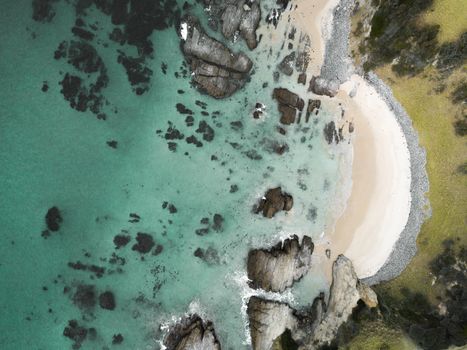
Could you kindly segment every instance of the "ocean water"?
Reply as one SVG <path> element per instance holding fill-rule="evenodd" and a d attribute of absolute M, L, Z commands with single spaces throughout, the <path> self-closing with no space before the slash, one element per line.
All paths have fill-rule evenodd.
<path fill-rule="evenodd" d="M 117 49 L 135 55 L 134 48 L 119 45 L 107 38 L 113 27 L 109 18 L 92 6 L 85 18 L 86 24 L 98 23 L 92 44 L 106 65 L 109 82 L 103 93 L 109 104 L 105 106 L 107 120 L 99 120 L 93 113 L 73 110 L 60 92 L 63 75 L 73 69 L 65 60 L 54 60 L 54 53 L 61 41 L 75 39 L 70 30 L 76 18 L 73 1 L 52 2 L 56 14 L 49 23 L 33 21 L 31 2 L 23 0 L 4 0 L 0 14 L 0 211 L 1 349 L 70 349 L 74 342 L 62 335 L 70 320 L 77 320 L 80 326 L 94 329 L 81 344 L 82 349 L 122 348 L 127 349 L 159 349 L 166 325 L 189 312 L 197 312 L 212 321 L 224 349 L 249 349 L 245 313 L 246 297 L 254 292 L 246 284 L 245 260 L 249 249 L 272 245 L 291 234 L 310 235 L 317 242 L 336 208 L 342 159 L 347 144 L 328 145 L 323 136 L 324 124 L 339 117 L 338 106 L 325 102 L 319 115 L 306 124 L 290 126 L 285 137 L 277 132 L 279 116 L 271 94 L 275 86 L 288 87 L 306 97 L 306 87 L 296 85 L 296 74 L 273 81 L 276 65 L 283 56 L 281 41 L 273 42 L 265 35 L 256 50 L 247 53 L 254 62 L 254 74 L 243 89 L 226 100 L 216 100 L 200 93 L 190 85 L 190 75 L 182 73 L 184 60 L 174 24 L 150 35 L 156 54 L 146 62 L 153 74 L 149 90 L 140 96 L 134 93 L 123 68 L 117 61 Z M 319 292 L 328 288 L 316 258 L 316 269 L 283 295 L 269 295 L 300 307 L 308 306 Z M 252 213 L 252 208 L 268 188 L 279 186 L 294 196 L 294 208 L 288 213 L 279 213 L 271 220 Z M 116 308 L 111 311 L 93 305 L 82 309 L 72 300 L 79 285 L 93 285 L 97 294 L 109 290 L 115 295 Z M 175 152 L 170 150 L 164 136 L 170 124 L 186 136 L 194 135 L 203 143 L 202 148 L 178 139 Z M 53 205 L 60 209 L 63 219 L 59 231 L 44 239 L 45 215 Z M 132 249 L 138 233 L 150 234 L 159 248 L 144 255 Z M 193 111 L 194 125 L 189 127 L 175 106 L 180 102 Z M 208 143 L 197 130 L 200 121 L 204 121 L 214 129 L 214 139 Z M 71 269 L 69 262 L 105 268 L 101 277 L 88 270 Z M 266 114 L 259 120 L 252 119 L 252 112 L 257 101 L 266 104 Z M 122 233 L 132 238 L 126 246 L 116 249 L 113 238 Z M 288 143 L 289 151 L 282 155 L 272 152 L 272 146 Z M 214 214 L 220 214 L 224 220 L 220 228 L 213 228 Z M 125 338 L 121 345 L 112 345 L 112 336 L 119 333 Z M 200 247 L 208 257 L 205 261 L 193 254 Z M 207 15 L 193 4 L 203 23 L 207 22 Z M 265 11 L 276 2 L 263 1 L 263 27 Z M 231 47 L 247 51 L 241 40 Z M 111 140 L 119 142 L 116 150 L 105 143 Z M 164 202 L 174 205 L 178 211 L 171 213 Z M 132 223 L 131 213 L 136 213 L 141 220 Z M 209 232 L 201 236 L 195 231 L 204 228 Z M 231 122 L 241 121 L 242 127 L 232 127 Z M 44 80 L 50 88 L 43 93 Z M 209 224 L 200 223 L 203 218 L 209 218 Z"/>

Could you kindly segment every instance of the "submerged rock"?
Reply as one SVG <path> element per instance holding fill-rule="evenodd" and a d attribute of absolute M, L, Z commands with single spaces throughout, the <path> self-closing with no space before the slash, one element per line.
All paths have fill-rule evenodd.
<path fill-rule="evenodd" d="M 245 84 L 248 77 L 248 73 L 252 67 L 252 61 L 242 52 L 235 54 L 220 42 L 208 36 L 201 27 L 196 18 L 187 15 L 181 23 L 187 25 L 187 33 L 182 38 L 182 50 L 193 72 L 192 77 L 193 82 L 198 85 L 201 90 L 216 98 L 224 98 L 231 95 Z"/>
<path fill-rule="evenodd" d="M 193 350 L 197 349 L 202 350 L 220 350 L 221 348 L 216 336 L 212 323 L 210 321 L 204 322 L 197 314 L 184 318 L 174 326 L 172 326 L 164 340 L 164 345 L 167 350 Z"/>
<path fill-rule="evenodd" d="M 104 292 L 99 295 L 99 304 L 101 308 L 109 310 L 114 310 L 116 305 L 115 300 L 114 294 L 112 292 L 108 291 Z"/>
<path fill-rule="evenodd" d="M 307 273 L 311 266 L 311 259 L 314 247 L 310 237 L 304 235 L 301 245 L 297 236 L 287 239 L 268 250 L 259 249 L 251 250 L 248 255 L 247 266 L 247 270 L 250 287 L 256 289 L 260 288 L 266 291 L 278 292 L 282 292 L 287 288 L 292 286 L 294 282 L 300 279 Z"/>
<path fill-rule="evenodd" d="M 45 218 L 46 223 L 47 227 L 50 231 L 54 231 L 54 232 L 59 230 L 61 222 L 63 221 L 60 211 L 57 206 L 52 206 L 47 212 Z"/>
<path fill-rule="evenodd" d="M 264 217 L 271 218 L 278 212 L 283 210 L 288 211 L 292 209 L 293 205 L 293 197 L 287 193 L 282 191 L 281 187 L 276 187 L 278 188 L 269 189 L 254 210 L 256 214 L 262 212 Z"/>

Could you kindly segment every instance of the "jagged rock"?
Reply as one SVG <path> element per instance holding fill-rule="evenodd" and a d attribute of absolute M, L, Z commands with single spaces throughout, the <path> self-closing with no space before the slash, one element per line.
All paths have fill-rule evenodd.
<path fill-rule="evenodd" d="M 293 333 L 295 332 L 299 324 L 299 320 L 295 315 L 294 311 L 288 304 L 263 299 L 254 296 L 249 299 L 247 311 L 249 321 L 252 346 L 253 350 L 268 350 L 272 348 L 274 340 L 282 334 L 288 329 Z"/>
<path fill-rule="evenodd" d="M 250 287 L 257 289 L 260 288 L 266 291 L 282 292 L 287 288 L 292 286 L 294 282 L 298 280 L 306 274 L 311 266 L 311 258 L 314 248 L 313 244 L 310 237 L 304 235 L 301 245 L 297 236 L 287 239 L 268 250 L 256 249 L 249 252 L 247 264 L 247 270 Z"/>
<path fill-rule="evenodd" d="M 260 0 L 251 1 L 253 0 L 226 0 L 220 1 L 208 0 L 204 3 L 210 10 L 211 15 L 210 20 L 210 25 L 217 30 L 219 20 L 220 22 L 221 31 L 225 38 L 232 40 L 237 32 L 246 42 L 248 47 L 252 50 L 256 48 L 258 42 L 256 39 L 256 30 L 261 19 Z"/>
<path fill-rule="evenodd" d="M 282 191 L 281 187 L 276 187 L 278 188 L 269 189 L 259 203 L 255 209 L 255 213 L 262 213 L 264 217 L 271 218 L 278 212 L 282 210 L 289 211 L 293 206 L 293 197 L 287 193 L 283 192 Z"/>
<path fill-rule="evenodd" d="M 280 123 L 287 125 L 294 123 L 297 110 L 302 111 L 304 107 L 304 100 L 302 99 L 296 94 L 284 88 L 275 88 L 273 91 L 273 96 L 278 102 L 278 109 L 281 114 Z"/>
<path fill-rule="evenodd" d="M 292 52 L 283 58 L 283 60 L 279 63 L 278 67 L 279 71 L 288 76 L 291 76 L 293 73 L 293 68 L 296 57 L 296 53 Z"/>
<path fill-rule="evenodd" d="M 205 34 L 196 18 L 187 15 L 181 22 L 187 25 L 187 31 L 185 38 L 182 34 L 182 49 L 185 56 L 191 67 L 193 73 L 192 77 L 193 81 L 204 91 L 215 98 L 224 98 L 231 95 L 245 84 L 248 77 L 248 73 L 252 67 L 252 61 L 242 52 L 235 54 L 231 51 L 223 44 Z"/>
<path fill-rule="evenodd" d="M 333 265 L 332 274 L 332 284 L 330 290 L 329 301 L 325 313 L 319 312 L 322 317 L 316 316 L 312 326 L 312 330 L 308 338 L 305 343 L 319 348 L 320 346 L 329 345 L 335 337 L 340 326 L 348 319 L 359 300 L 364 301 L 368 307 L 374 307 L 378 304 L 376 295 L 372 289 L 359 281 L 350 260 L 343 255 L 339 255 Z M 317 308 L 323 308 L 324 304 L 321 296 L 321 300 L 315 301 Z M 307 346 L 302 349 L 308 349 L 311 347 Z"/>
<path fill-rule="evenodd" d="M 167 350 L 193 350 L 197 349 L 202 350 L 220 350 L 221 348 L 216 336 L 213 326 L 211 322 L 205 322 L 196 314 L 189 317 L 185 317 L 178 323 L 171 328 L 164 340 L 164 344 Z"/>
<path fill-rule="evenodd" d="M 339 89 L 339 82 L 336 80 L 328 80 L 318 77 L 313 77 L 310 81 L 309 89 L 308 90 L 318 95 L 325 95 L 330 97 L 334 97 L 337 93 Z"/>

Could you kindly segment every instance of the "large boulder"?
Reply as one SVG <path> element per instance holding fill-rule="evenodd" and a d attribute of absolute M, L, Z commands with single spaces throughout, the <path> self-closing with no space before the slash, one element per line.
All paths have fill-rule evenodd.
<path fill-rule="evenodd" d="M 231 95 L 245 84 L 248 74 L 252 67 L 252 61 L 243 53 L 234 53 L 223 44 L 207 35 L 198 22 L 197 19 L 191 16 L 186 16 L 182 21 L 181 30 L 180 34 L 182 39 L 182 50 L 190 66 L 193 73 L 192 78 L 199 88 L 215 98 L 224 98 Z"/>
<path fill-rule="evenodd" d="M 214 329 L 210 321 L 205 323 L 198 315 L 191 315 L 193 316 L 183 318 L 180 322 L 173 326 L 171 328 L 164 340 L 164 345 L 167 350 L 220 350 L 221 348 L 216 336 Z"/>
<path fill-rule="evenodd" d="M 252 346 L 253 350 L 268 350 L 272 348 L 274 340 L 283 334 L 288 329 L 293 333 L 297 330 L 299 323 L 299 319 L 295 316 L 295 312 L 288 304 L 275 301 L 267 300 L 254 296 L 249 299 L 247 311 L 249 321 Z"/>
<path fill-rule="evenodd" d="M 268 250 L 260 249 L 251 250 L 248 255 L 247 270 L 250 287 L 257 289 L 260 288 L 266 291 L 278 292 L 282 292 L 287 288 L 292 286 L 294 282 L 303 277 L 309 270 L 311 266 L 311 259 L 314 247 L 310 237 L 306 236 L 303 237 L 301 244 L 297 235 L 287 239 Z"/>
<path fill-rule="evenodd" d="M 259 203 L 255 208 L 255 213 L 262 213 L 264 217 L 271 218 L 278 212 L 283 210 L 286 211 L 290 211 L 293 206 L 293 197 L 289 194 L 282 191 L 281 187 L 276 187 L 278 188 L 269 189 Z"/>
<path fill-rule="evenodd" d="M 275 88 L 273 91 L 273 98 L 278 101 L 278 108 L 281 115 L 280 121 L 282 124 L 289 125 L 295 122 L 295 118 L 298 111 L 302 111 L 305 105 L 304 100 L 294 93 L 284 88 Z"/>
<path fill-rule="evenodd" d="M 337 93 L 339 89 L 340 85 L 338 81 L 336 80 L 327 80 L 323 78 L 319 77 L 313 77 L 310 81 L 309 89 L 307 90 L 311 91 L 317 95 L 325 95 L 330 97 L 334 97 Z"/>

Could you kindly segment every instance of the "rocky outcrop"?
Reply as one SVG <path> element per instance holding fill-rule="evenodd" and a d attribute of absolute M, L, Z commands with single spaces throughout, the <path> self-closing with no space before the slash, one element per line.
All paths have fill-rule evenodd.
<path fill-rule="evenodd" d="M 182 28 L 185 28 L 181 31 L 182 43 L 182 50 L 193 72 L 192 77 L 193 82 L 203 91 L 216 98 L 224 98 L 231 95 L 245 84 L 248 74 L 252 67 L 252 61 L 242 52 L 235 54 L 220 42 L 210 37 L 205 33 L 196 19 L 191 16 L 186 16 L 182 21 Z M 186 29 L 186 33 L 182 32 Z"/>
<path fill-rule="evenodd" d="M 268 250 L 256 249 L 249 252 L 247 264 L 247 270 L 250 287 L 256 289 L 260 288 L 266 291 L 282 292 L 287 288 L 292 286 L 294 282 L 298 280 L 306 274 L 311 266 L 311 258 L 314 248 L 313 244 L 310 237 L 304 236 L 301 245 L 298 236 L 294 236 L 291 238 L 287 239 Z"/>
<path fill-rule="evenodd" d="M 299 314 L 287 304 L 254 297 L 250 298 L 247 311 L 250 323 L 250 330 L 253 350 L 270 350 L 274 340 L 288 330 L 292 338 L 300 350 L 308 350 L 324 348 L 330 345 L 335 338 L 341 325 L 345 323 L 351 315 L 360 300 L 364 302 L 371 309 L 379 304 L 375 293 L 370 287 L 359 281 L 354 271 L 351 261 L 341 254 L 333 264 L 332 275 L 332 283 L 329 294 L 327 306 L 323 292 L 314 300 L 310 309 Z M 268 261 L 267 269 L 255 271 L 255 275 L 251 277 L 249 268 L 249 277 L 253 283 L 258 275 L 264 285 L 268 286 L 268 279 L 274 280 L 278 276 L 291 275 L 290 271 L 281 271 L 275 267 L 281 264 L 280 258 L 275 260 L 268 260 L 273 254 L 280 255 L 279 247 L 269 250 L 267 258 L 261 256 L 259 260 Z M 311 243 L 311 239 L 305 236 L 302 248 Z M 309 243 L 305 243 L 305 238 L 309 239 Z"/>
<path fill-rule="evenodd" d="M 234 39 L 236 33 L 239 33 L 242 38 L 246 41 L 248 47 L 252 50 L 257 47 L 256 30 L 259 24 L 261 17 L 261 13 L 259 0 L 228 0 L 220 1 L 208 0 L 204 2 L 210 8 L 211 16 L 211 21 L 215 23 L 212 27 L 217 27 L 218 25 L 217 21 L 220 19 L 221 31 L 225 38 L 230 40 Z"/>
<path fill-rule="evenodd" d="M 205 322 L 197 315 L 191 315 L 193 316 L 183 318 L 182 320 L 171 328 L 164 340 L 164 345 L 167 350 L 192 350 L 196 349 L 203 350 L 220 350 L 221 348 L 216 336 L 214 329 L 211 322 Z"/>
<path fill-rule="evenodd" d="M 253 296 L 249 299 L 247 311 L 249 321 L 252 346 L 253 349 L 258 350 L 267 350 L 271 349 L 274 341 L 277 338 L 288 329 L 293 333 L 297 330 L 299 323 L 299 319 L 295 316 L 295 312 L 289 305 L 275 301 L 267 300 Z"/>
<path fill-rule="evenodd" d="M 278 67 L 279 71 L 288 76 L 290 76 L 293 74 L 294 70 L 293 68 L 296 57 L 296 53 L 294 52 L 289 53 L 291 54 L 286 55 L 283 59 L 278 65 Z"/>
<path fill-rule="evenodd" d="M 254 209 L 255 213 L 262 213 L 264 217 L 271 218 L 278 212 L 283 210 L 288 211 L 292 209 L 293 205 L 293 197 L 287 193 L 282 191 L 281 187 L 276 187 L 278 188 L 269 189 L 259 203 Z"/>
<path fill-rule="evenodd" d="M 327 80 L 320 77 L 313 77 L 310 81 L 309 90 L 318 95 L 325 95 L 330 97 L 334 97 L 337 93 L 339 89 L 340 83 L 336 80 Z"/>
<path fill-rule="evenodd" d="M 298 111 L 302 111 L 304 107 L 304 100 L 294 93 L 284 88 L 275 88 L 273 92 L 273 98 L 278 101 L 278 108 L 281 115 L 280 121 L 282 124 L 289 125 L 295 122 L 295 118 Z"/>
<path fill-rule="evenodd" d="M 348 319 L 360 299 L 369 307 L 375 307 L 378 303 L 376 294 L 371 288 L 359 281 L 353 268 L 351 261 L 343 255 L 339 255 L 333 265 L 332 276 L 332 284 L 330 289 L 329 300 L 326 308 L 322 297 L 315 301 L 314 305 L 316 313 L 309 338 L 305 342 L 306 346 L 302 349 L 311 349 L 330 344 L 334 339 L 337 334 L 339 327 Z"/>

